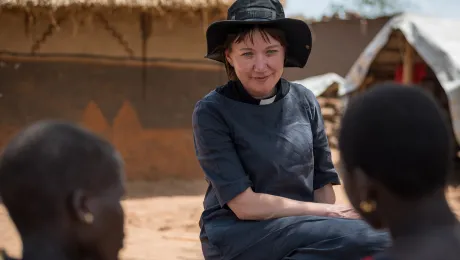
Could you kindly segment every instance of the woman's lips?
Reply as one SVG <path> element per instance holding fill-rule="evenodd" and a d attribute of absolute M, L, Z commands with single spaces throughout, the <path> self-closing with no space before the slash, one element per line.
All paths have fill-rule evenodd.
<path fill-rule="evenodd" d="M 262 82 L 266 81 L 269 77 L 270 75 L 266 76 L 263 76 L 259 77 L 261 76 L 255 77 L 252 78 L 257 81 Z"/>

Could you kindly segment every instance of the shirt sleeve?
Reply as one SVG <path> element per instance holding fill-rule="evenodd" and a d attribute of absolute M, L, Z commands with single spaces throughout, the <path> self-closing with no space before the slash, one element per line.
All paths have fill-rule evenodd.
<path fill-rule="evenodd" d="M 253 186 L 248 176 L 245 172 L 235 149 L 233 141 L 230 133 L 230 129 L 216 107 L 212 103 L 204 101 L 199 101 L 195 107 L 192 118 L 194 140 L 196 153 L 200 165 L 204 172 L 207 179 L 215 190 L 220 206 L 223 207 L 230 201 L 248 188 Z"/>
<path fill-rule="evenodd" d="M 314 190 L 319 189 L 328 184 L 336 185 L 340 185 L 340 180 L 333 164 L 331 156 L 331 152 L 328 141 L 324 126 L 323 116 L 322 115 L 320 106 L 314 94 L 310 92 L 309 98 L 310 100 L 310 106 L 311 124 L 313 137 L 314 167 Z"/>

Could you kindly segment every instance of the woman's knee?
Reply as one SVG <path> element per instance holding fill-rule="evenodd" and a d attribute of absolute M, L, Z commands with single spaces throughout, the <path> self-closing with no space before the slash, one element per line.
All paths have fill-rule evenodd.
<path fill-rule="evenodd" d="M 344 243 L 351 247 L 359 248 L 364 251 L 371 252 L 369 253 L 381 251 L 391 245 L 391 239 L 389 233 L 380 231 L 374 229 L 362 220 L 351 220 L 346 223 L 343 228 L 344 230 L 341 235 Z"/>
<path fill-rule="evenodd" d="M 295 232 L 297 237 L 302 238 L 309 238 L 304 240 L 303 246 L 306 246 L 318 244 L 327 244 L 332 247 L 335 245 L 341 245 L 341 247 L 360 248 L 369 248 L 372 250 L 379 250 L 388 247 L 390 244 L 390 237 L 388 233 L 375 230 L 362 220 L 357 220 L 333 218 L 323 218 L 312 222 L 303 224 L 292 230 L 289 232 Z"/>

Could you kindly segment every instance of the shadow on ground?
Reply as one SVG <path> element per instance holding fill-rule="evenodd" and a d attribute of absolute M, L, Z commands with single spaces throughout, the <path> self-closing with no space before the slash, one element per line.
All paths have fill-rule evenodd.
<path fill-rule="evenodd" d="M 169 179 L 171 180 L 149 181 L 131 181 L 126 184 L 127 195 L 125 199 L 134 199 L 154 197 L 186 196 L 193 196 L 204 195 L 206 191 L 207 187 L 207 183 L 203 179 L 191 180 L 187 180 Z"/>

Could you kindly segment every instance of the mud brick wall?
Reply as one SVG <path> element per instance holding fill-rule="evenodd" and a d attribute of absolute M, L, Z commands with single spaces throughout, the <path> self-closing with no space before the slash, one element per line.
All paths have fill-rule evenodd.
<path fill-rule="evenodd" d="M 225 75 L 214 71 L 184 70 L 161 68 L 148 68 L 147 88 L 143 92 L 140 68 L 121 66 L 108 66 L 85 64 L 32 62 L 26 63 L 2 63 L 0 70 L 0 112 L 0 147 L 3 147 L 10 137 L 20 129 L 37 120 L 46 119 L 63 119 L 77 122 L 106 137 L 120 150 L 126 161 L 128 178 L 148 180 L 179 177 L 184 178 L 202 178 L 203 174 L 197 162 L 194 151 L 191 124 L 191 115 L 196 101 L 225 80 Z"/>

